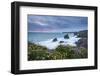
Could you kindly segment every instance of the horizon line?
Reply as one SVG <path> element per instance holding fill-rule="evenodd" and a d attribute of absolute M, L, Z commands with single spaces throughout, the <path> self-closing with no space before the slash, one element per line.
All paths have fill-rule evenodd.
<path fill-rule="evenodd" d="M 83 30 L 79 30 L 79 31 L 27 31 L 30 32 L 41 32 L 45 33 L 46 32 L 46 33 L 53 32 L 51 33 L 56 32 L 61 32 L 59 33 L 68 32 L 78 32 Z M 83 29 L 86 30 L 88 29 Z"/>

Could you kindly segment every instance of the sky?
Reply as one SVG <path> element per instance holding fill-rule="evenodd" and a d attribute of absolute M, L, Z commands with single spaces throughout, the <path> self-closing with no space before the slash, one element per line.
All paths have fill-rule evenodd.
<path fill-rule="evenodd" d="M 79 16 L 81 17 L 77 16 L 57 16 L 43 15 L 28 15 L 28 32 L 74 32 L 82 30 L 87 30 L 88 24 L 88 17 L 83 17 Z"/>

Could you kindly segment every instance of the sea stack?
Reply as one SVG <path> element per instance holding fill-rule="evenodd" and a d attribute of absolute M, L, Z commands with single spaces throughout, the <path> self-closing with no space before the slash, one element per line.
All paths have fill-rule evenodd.
<path fill-rule="evenodd" d="M 64 37 L 64 39 L 69 39 L 69 37 L 67 33 Z"/>
<path fill-rule="evenodd" d="M 57 40 L 57 38 L 55 38 L 51 41 L 56 42 Z"/>

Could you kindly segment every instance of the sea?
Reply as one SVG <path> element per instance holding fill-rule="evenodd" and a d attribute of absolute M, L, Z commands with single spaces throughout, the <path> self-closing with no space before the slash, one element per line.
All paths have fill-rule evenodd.
<path fill-rule="evenodd" d="M 51 33 L 53 32 L 28 32 L 28 41 L 31 42 L 38 42 L 45 41 L 56 38 L 63 38 L 67 33 L 69 37 L 73 37 L 74 35 L 74 33 L 70 33 L 56 32 Z"/>
<path fill-rule="evenodd" d="M 35 43 L 35 44 L 47 47 L 49 49 L 55 49 L 57 46 L 62 45 L 67 45 L 76 46 L 76 45 L 75 41 L 76 42 L 81 38 L 79 38 L 75 35 L 74 34 L 74 33 L 63 33 L 59 32 L 61 33 L 57 32 L 53 33 L 55 32 L 51 33 L 53 32 L 28 32 L 28 42 Z M 63 37 L 67 34 L 68 34 L 69 38 L 70 39 L 66 39 Z M 53 39 L 54 39 L 57 38 L 57 41 L 54 42 Z M 62 41 L 64 43 L 59 43 Z"/>

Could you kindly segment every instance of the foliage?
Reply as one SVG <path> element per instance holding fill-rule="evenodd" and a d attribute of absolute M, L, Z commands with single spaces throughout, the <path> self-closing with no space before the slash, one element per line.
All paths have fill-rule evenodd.
<path fill-rule="evenodd" d="M 88 54 L 86 48 L 80 48 L 80 57 L 85 58 L 89 57 L 88 56 Z"/>
<path fill-rule="evenodd" d="M 69 45 L 65 46 L 64 45 L 60 45 L 55 49 L 51 51 L 48 51 L 48 49 L 46 47 L 38 45 L 33 43 L 29 43 L 28 46 L 28 60 L 50 60 L 65 59 L 70 59 L 83 58 L 87 58 L 87 49 L 85 48 L 81 48 L 73 47 Z"/>
<path fill-rule="evenodd" d="M 28 60 L 40 60 L 44 59 L 42 60 L 47 59 L 49 52 L 48 54 L 47 48 L 39 45 L 34 44 L 30 44 L 29 42 L 28 49 Z"/>
<path fill-rule="evenodd" d="M 49 59 L 55 60 L 58 59 L 63 59 L 62 54 L 59 52 L 55 51 L 53 52 L 49 55 Z"/>
<path fill-rule="evenodd" d="M 69 58 L 73 58 L 73 55 L 74 53 L 71 46 L 67 45 L 69 46 L 60 45 L 54 50 L 61 53 L 62 57 L 62 58 L 66 59 Z"/>

